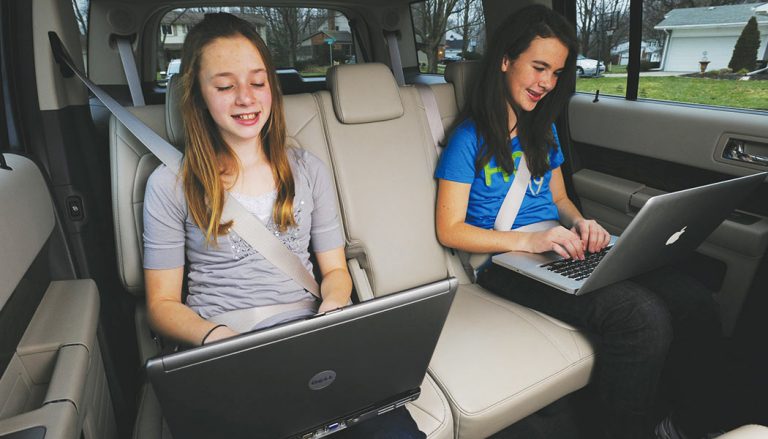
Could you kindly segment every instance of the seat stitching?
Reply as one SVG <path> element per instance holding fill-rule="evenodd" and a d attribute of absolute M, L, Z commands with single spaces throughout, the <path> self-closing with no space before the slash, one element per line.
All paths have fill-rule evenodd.
<path fill-rule="evenodd" d="M 304 130 L 311 121 L 316 118 L 317 115 L 316 114 L 312 114 L 298 129 L 296 129 L 294 137 Z"/>

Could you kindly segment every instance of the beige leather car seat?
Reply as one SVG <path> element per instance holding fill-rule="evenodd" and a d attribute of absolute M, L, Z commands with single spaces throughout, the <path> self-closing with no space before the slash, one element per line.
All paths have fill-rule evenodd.
<path fill-rule="evenodd" d="M 339 65 L 328 72 L 329 91 L 318 93 L 346 228 L 347 240 L 356 243 L 364 252 L 364 267 L 375 295 L 389 294 L 408 287 L 428 283 L 455 273 L 455 257 L 437 242 L 434 226 L 435 182 L 432 176 L 437 161 L 422 102 L 415 87 L 397 87 L 389 69 L 382 64 Z M 469 438 L 487 437 L 565 395 L 587 384 L 593 363 L 593 350 L 584 335 L 570 327 L 531 310 L 499 298 L 474 285 L 465 283 L 460 288 L 431 363 L 430 374 L 447 396 L 453 413 L 456 437 Z"/>
<path fill-rule="evenodd" d="M 720 439 L 764 439 L 768 438 L 768 427 L 757 425 L 751 424 L 743 426 L 725 434 L 718 437 Z"/>

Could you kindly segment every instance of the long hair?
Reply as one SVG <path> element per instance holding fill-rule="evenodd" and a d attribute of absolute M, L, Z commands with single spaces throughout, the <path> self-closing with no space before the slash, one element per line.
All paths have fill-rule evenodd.
<path fill-rule="evenodd" d="M 484 57 L 480 75 L 468 102 L 457 121 L 472 118 L 476 125 L 478 138 L 483 140 L 475 165 L 478 172 L 494 157 L 497 163 L 510 175 L 514 172 L 514 161 L 509 151 L 510 133 L 508 126 L 508 103 L 510 94 L 501 66 L 505 55 L 512 63 L 527 49 L 535 38 L 557 38 L 567 47 L 568 51 L 565 67 L 559 76 L 556 86 L 529 112 L 523 111 L 513 104 L 511 106 L 517 117 L 517 133 L 532 176 L 540 177 L 549 170 L 548 152 L 556 146 L 551 127 L 566 104 L 575 84 L 575 63 L 578 50 L 578 45 L 574 29 L 561 15 L 542 5 L 531 5 L 516 12 L 496 30 Z"/>
<path fill-rule="evenodd" d="M 205 14 L 204 19 L 191 30 L 187 36 L 182 51 L 181 76 L 182 85 L 181 108 L 186 138 L 186 142 L 182 173 L 184 192 L 192 220 L 203 231 L 207 242 L 213 242 L 231 226 L 231 221 L 220 225 L 225 196 L 225 189 L 221 176 L 233 172 L 236 180 L 239 173 L 240 164 L 236 155 L 223 139 L 204 102 L 198 78 L 204 48 L 218 38 L 245 37 L 254 45 L 264 61 L 272 98 L 272 104 L 270 116 L 261 132 L 261 140 L 265 155 L 273 174 L 277 191 L 277 198 L 273 209 L 272 218 L 280 231 L 296 224 L 293 214 L 293 201 L 295 193 L 295 185 L 291 168 L 287 157 L 286 130 L 283 101 L 275 69 L 269 50 L 251 23 L 226 13 Z"/>

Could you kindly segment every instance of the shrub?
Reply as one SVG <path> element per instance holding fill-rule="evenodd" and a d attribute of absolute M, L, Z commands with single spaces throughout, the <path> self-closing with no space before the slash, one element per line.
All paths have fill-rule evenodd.
<path fill-rule="evenodd" d="M 482 58 L 482 55 L 479 53 L 466 51 L 461 54 L 463 59 L 466 60 L 478 60 Z"/>
<path fill-rule="evenodd" d="M 313 60 L 297 60 L 294 65 L 294 68 L 298 71 L 303 71 L 314 65 L 314 64 Z"/>
<path fill-rule="evenodd" d="M 760 43 L 760 33 L 758 29 L 756 17 L 752 16 L 744 28 L 734 47 L 733 54 L 728 66 L 734 71 L 739 71 L 743 69 L 750 71 L 755 70 L 755 62 L 757 58 L 757 54 Z"/>

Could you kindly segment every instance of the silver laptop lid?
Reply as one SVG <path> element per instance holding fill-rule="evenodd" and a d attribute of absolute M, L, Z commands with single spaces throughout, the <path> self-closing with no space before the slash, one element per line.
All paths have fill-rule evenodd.
<path fill-rule="evenodd" d="M 423 379 L 457 287 L 457 281 L 453 278 L 368 301 L 313 319 L 293 322 L 186 351 L 152 359 L 147 362 L 147 373 L 160 401 L 164 416 L 175 437 L 192 438 L 276 438 L 293 436 L 345 417 L 354 415 L 417 391 Z"/>
<path fill-rule="evenodd" d="M 638 213 L 610 251 L 580 289 L 579 293 L 585 293 L 664 265 L 682 257 L 699 246 L 726 218 L 759 184 L 765 180 L 768 173 L 759 173 L 657 196 L 650 198 Z"/>

